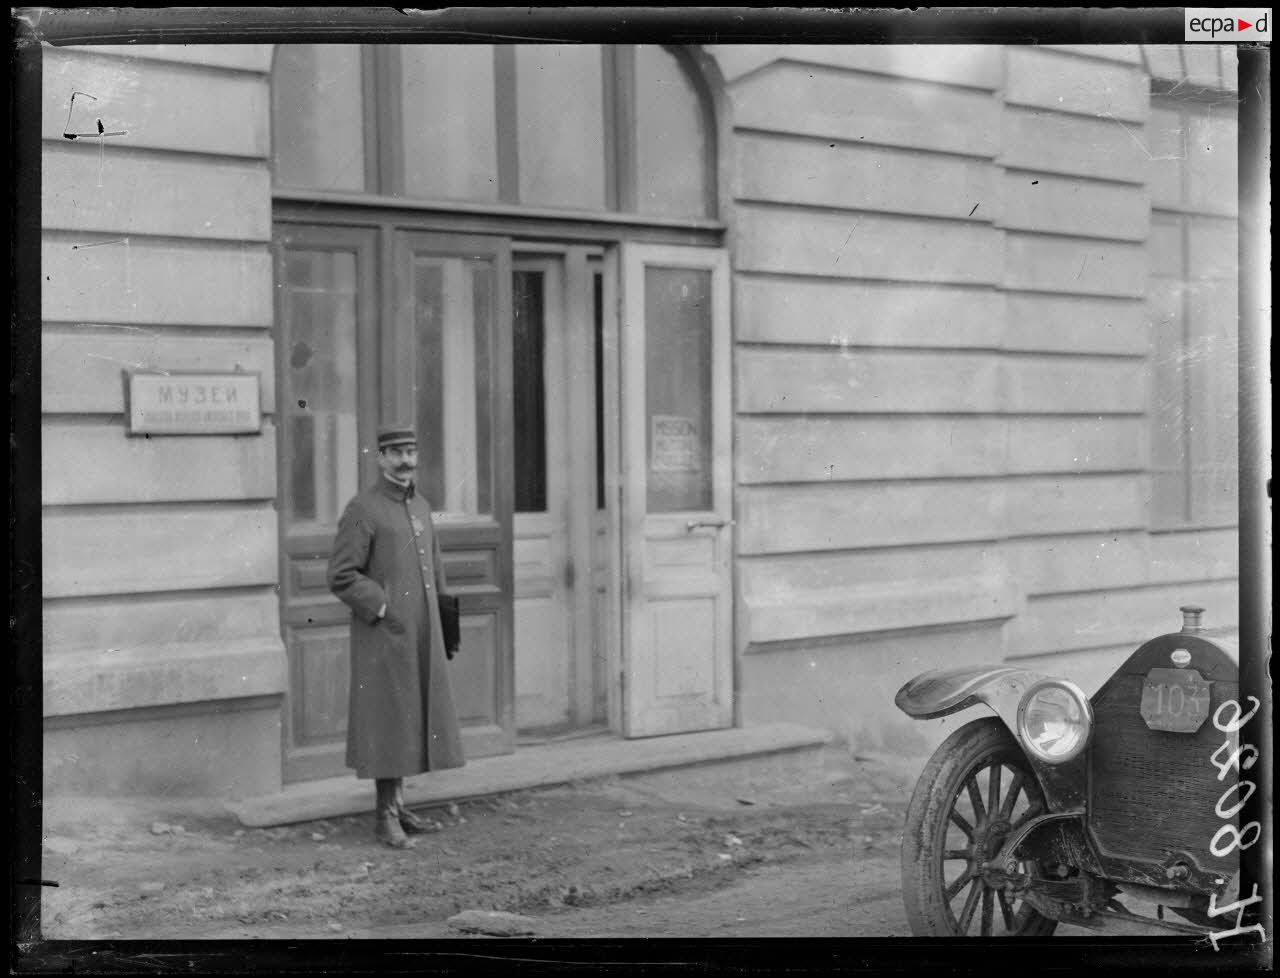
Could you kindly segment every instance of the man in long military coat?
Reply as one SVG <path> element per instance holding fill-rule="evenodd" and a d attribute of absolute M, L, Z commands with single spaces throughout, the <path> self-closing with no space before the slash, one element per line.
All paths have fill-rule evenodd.
<path fill-rule="evenodd" d="M 464 762 L 447 665 L 438 597 L 445 590 L 445 574 L 427 500 L 416 492 L 417 439 L 411 426 L 380 427 L 378 437 L 380 478 L 351 500 L 341 517 L 328 572 L 329 589 L 352 610 L 350 650 L 351 674 L 346 762 L 360 778 L 374 779 L 377 793 L 375 830 L 377 839 L 395 848 L 411 848 L 407 833 L 425 832 L 428 826 L 404 806 L 402 778 L 419 773 L 461 766 Z"/>

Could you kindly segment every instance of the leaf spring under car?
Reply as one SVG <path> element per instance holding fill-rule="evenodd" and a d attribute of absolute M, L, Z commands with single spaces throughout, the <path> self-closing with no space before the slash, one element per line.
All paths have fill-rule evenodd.
<path fill-rule="evenodd" d="M 1004 884 L 1042 913 L 1062 922 L 1094 929 L 1105 929 L 1110 923 L 1129 922 L 1138 923 L 1174 932 L 1202 936 L 1212 932 L 1212 928 L 1192 922 L 1179 922 L 1132 913 L 1114 897 L 1121 891 L 1113 882 L 1086 872 L 1075 878 L 1058 880 L 1040 879 L 1017 869 L 1021 861 L 1016 852 L 1034 832 L 1049 823 L 1084 817 L 1084 809 L 1046 814 L 1030 820 L 1010 834 L 995 857 L 987 865 L 988 873 L 1004 877 Z"/>

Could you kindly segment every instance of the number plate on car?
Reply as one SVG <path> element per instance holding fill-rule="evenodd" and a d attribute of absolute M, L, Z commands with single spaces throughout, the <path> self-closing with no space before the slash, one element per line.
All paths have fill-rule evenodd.
<path fill-rule="evenodd" d="M 1141 715 L 1150 729 L 1174 732 L 1194 733 L 1203 725 L 1209 714 L 1211 684 L 1193 670 L 1154 668 L 1147 675 L 1144 681 L 1140 710 Z"/>

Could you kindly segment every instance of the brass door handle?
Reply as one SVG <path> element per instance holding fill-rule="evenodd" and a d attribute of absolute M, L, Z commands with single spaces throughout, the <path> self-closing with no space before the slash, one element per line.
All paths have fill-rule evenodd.
<path fill-rule="evenodd" d="M 696 529 L 701 528 L 713 528 L 717 529 L 734 524 L 734 520 L 731 519 L 727 520 L 687 520 L 686 527 L 687 532 L 691 532 Z"/>

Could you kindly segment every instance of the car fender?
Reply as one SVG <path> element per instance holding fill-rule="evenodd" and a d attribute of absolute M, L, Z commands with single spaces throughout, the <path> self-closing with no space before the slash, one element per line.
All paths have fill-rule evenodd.
<path fill-rule="evenodd" d="M 895 703 L 900 710 L 917 720 L 943 717 L 981 703 L 992 709 L 1017 737 L 1017 711 L 1023 696 L 1034 683 L 1052 677 L 1016 667 L 988 665 L 934 670 L 926 672 L 908 681 L 896 694 Z"/>
<path fill-rule="evenodd" d="M 1011 666 L 986 665 L 935 670 L 921 674 L 907 682 L 896 694 L 895 703 L 900 710 L 916 719 L 940 718 L 980 704 L 987 706 L 1000 718 L 1024 752 L 1044 791 L 1051 811 L 1069 811 L 1083 805 L 1086 798 L 1088 751 L 1065 763 L 1052 765 L 1042 761 L 1026 749 L 1018 730 L 1018 709 L 1025 694 L 1036 682 L 1057 678 L 1045 674 Z"/>

